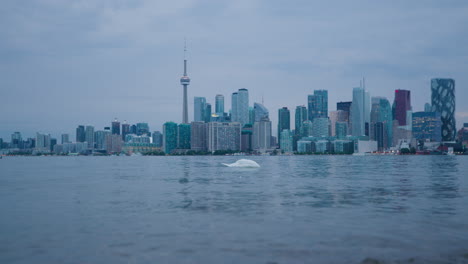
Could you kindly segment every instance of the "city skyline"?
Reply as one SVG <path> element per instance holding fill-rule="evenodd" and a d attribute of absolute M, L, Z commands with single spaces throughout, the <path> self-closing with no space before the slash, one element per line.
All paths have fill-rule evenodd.
<path fill-rule="evenodd" d="M 181 122 L 182 90 L 176 79 L 180 78 L 183 55 L 183 37 L 187 35 L 191 81 L 188 102 L 189 120 L 193 120 L 193 96 L 206 97 L 208 102 L 215 106 L 214 96 L 221 93 L 225 99 L 225 111 L 230 110 L 231 93 L 245 87 L 249 90 L 250 102 L 262 102 L 272 113 L 284 106 L 293 111 L 297 105 L 307 105 L 306 96 L 320 89 L 328 90 L 329 111 L 335 110 L 334 102 L 353 100 L 351 88 L 359 86 L 359 78 L 366 77 L 366 87 L 372 96 L 382 96 L 392 100 L 395 89 L 411 90 L 413 111 L 423 111 L 425 103 L 432 101 L 427 90 L 433 77 L 454 78 L 457 82 L 455 119 L 458 128 L 468 121 L 466 58 L 468 51 L 466 28 L 468 3 L 461 1 L 446 3 L 414 1 L 376 4 L 366 1 L 350 3 L 342 2 L 338 5 L 310 3 L 289 7 L 273 2 L 253 1 L 212 5 L 205 12 L 206 6 L 199 2 L 163 4 L 143 1 L 133 5 L 78 1 L 74 3 L 67 3 L 32 1 L 31 3 L 7 2 L 2 10 L 0 31 L 7 37 L 0 41 L 0 52 L 4 55 L 0 67 L 0 89 L 2 101 L 0 108 L 0 137 L 8 139 L 15 130 L 32 138 L 37 131 L 58 136 L 63 133 L 73 134 L 76 124 L 93 125 L 97 128 L 107 126 L 110 119 L 117 116 L 120 121 L 148 122 L 154 130 L 161 130 L 165 121 Z M 440 12 L 451 13 L 451 19 L 433 21 L 433 15 Z M 322 10 L 312 16 L 302 10 Z M 277 116 L 272 114 L 270 118 L 274 125 L 278 122 Z M 63 26 L 58 26 L 58 21 L 71 21 Z M 243 21 L 236 19 L 241 14 Z M 72 21 L 87 21 L 80 24 Z M 264 24 L 273 26 L 265 29 Z"/>

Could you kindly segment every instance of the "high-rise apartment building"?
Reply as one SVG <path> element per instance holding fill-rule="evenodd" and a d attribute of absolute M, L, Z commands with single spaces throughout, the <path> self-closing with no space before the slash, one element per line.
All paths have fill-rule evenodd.
<path fill-rule="evenodd" d="M 272 124 L 270 120 L 266 117 L 263 118 L 263 119 L 255 122 L 253 126 L 253 149 L 260 152 L 264 153 L 267 150 L 271 149 Z"/>
<path fill-rule="evenodd" d="M 198 151 L 206 151 L 207 149 L 207 134 L 208 124 L 204 122 L 192 122 L 191 125 L 191 150 Z"/>
<path fill-rule="evenodd" d="M 289 153 L 293 152 L 293 134 L 290 129 L 285 129 L 281 131 L 280 138 L 280 149 L 284 152 Z"/>
<path fill-rule="evenodd" d="M 61 137 L 61 144 L 68 143 L 70 142 L 69 138 L 69 134 L 62 134 Z"/>
<path fill-rule="evenodd" d="M 302 125 L 304 121 L 308 120 L 307 108 L 304 106 L 297 106 L 295 110 L 295 135 L 299 135 L 301 133 Z"/>
<path fill-rule="evenodd" d="M 116 119 L 111 123 L 112 133 L 113 134 L 120 135 L 120 122 Z"/>
<path fill-rule="evenodd" d="M 209 122 L 208 125 L 208 150 L 212 152 L 219 150 L 229 150 L 236 151 L 240 150 L 241 134 L 241 129 L 242 125 L 238 122 L 224 123 L 226 122 Z"/>
<path fill-rule="evenodd" d="M 312 136 L 315 137 L 328 137 L 329 135 L 329 119 L 324 117 L 316 117 L 312 122 Z"/>
<path fill-rule="evenodd" d="M 88 149 L 94 149 L 94 130 L 94 126 L 86 126 L 85 135 L 85 141 L 86 141 L 88 145 Z"/>
<path fill-rule="evenodd" d="M 286 107 L 284 107 L 278 110 L 278 132 L 277 130 L 278 137 L 276 138 L 281 139 L 281 133 L 284 130 L 290 130 L 290 112 L 288 108 Z M 280 149 L 281 147 L 281 140 L 280 141 Z"/>
<path fill-rule="evenodd" d="M 308 116 L 309 120 L 313 121 L 314 118 L 321 118 L 328 117 L 328 91 L 326 90 L 315 90 L 313 95 L 309 95 L 308 98 Z"/>
<path fill-rule="evenodd" d="M 156 147 L 161 148 L 163 145 L 163 136 L 161 132 L 160 131 L 156 131 L 152 133 L 152 142 L 155 146 Z"/>
<path fill-rule="evenodd" d="M 124 123 L 123 122 L 121 126 L 122 132 L 121 130 L 122 135 L 122 139 L 125 140 L 126 136 L 126 135 L 131 134 L 130 131 L 130 124 L 128 124 L 125 120 Z"/>
<path fill-rule="evenodd" d="M 163 126 L 163 147 L 164 151 L 166 154 L 170 154 L 173 150 L 177 148 L 177 124 L 173 122 L 165 122 Z"/>
<path fill-rule="evenodd" d="M 339 110 L 335 111 L 331 111 L 330 114 L 330 135 L 332 136 L 336 136 L 336 123 L 339 122 L 347 122 L 348 114 L 348 113 L 342 110 Z"/>
<path fill-rule="evenodd" d="M 231 121 L 234 122 L 238 122 L 239 118 L 238 111 L 238 92 L 234 92 L 233 94 L 232 92 L 231 103 Z"/>
<path fill-rule="evenodd" d="M 435 78 L 431 80 L 431 92 L 432 111 L 441 113 L 442 129 L 442 141 L 454 141 L 456 134 L 455 109 L 455 80 L 451 79 Z"/>
<path fill-rule="evenodd" d="M 150 135 L 150 129 L 148 123 L 137 123 L 136 126 L 136 135 L 140 136 L 145 135 L 151 136 Z"/>
<path fill-rule="evenodd" d="M 76 130 L 76 142 L 85 142 L 86 139 L 85 128 L 83 125 L 79 125 Z"/>
<path fill-rule="evenodd" d="M 179 124 L 177 128 L 177 148 L 179 149 L 183 149 L 187 150 L 191 148 L 190 143 L 191 145 L 191 128 L 190 124 Z"/>

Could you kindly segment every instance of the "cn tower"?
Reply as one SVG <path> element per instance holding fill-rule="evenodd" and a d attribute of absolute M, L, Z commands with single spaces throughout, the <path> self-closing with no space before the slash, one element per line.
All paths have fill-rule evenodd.
<path fill-rule="evenodd" d="M 190 79 L 187 75 L 187 68 L 186 49 L 186 43 L 184 46 L 184 73 L 180 80 L 180 82 L 183 87 L 183 114 L 182 123 L 186 124 L 190 123 L 188 121 L 188 112 L 187 93 L 187 87 L 190 83 Z"/>

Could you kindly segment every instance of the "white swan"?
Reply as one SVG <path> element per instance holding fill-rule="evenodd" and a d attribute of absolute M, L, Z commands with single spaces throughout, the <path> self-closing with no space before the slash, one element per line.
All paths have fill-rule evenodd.
<path fill-rule="evenodd" d="M 234 167 L 251 168 L 259 168 L 260 166 L 259 164 L 252 160 L 245 159 L 241 159 L 231 164 L 221 163 L 224 165 L 228 167 Z"/>

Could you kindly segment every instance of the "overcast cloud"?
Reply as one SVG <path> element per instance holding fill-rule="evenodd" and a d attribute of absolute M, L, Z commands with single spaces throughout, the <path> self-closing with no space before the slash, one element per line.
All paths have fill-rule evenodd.
<path fill-rule="evenodd" d="M 0 5 L 0 136 L 9 141 L 11 132 L 19 131 L 26 137 L 31 137 L 37 131 L 58 136 L 62 133 L 70 133 L 73 139 L 76 125 L 94 125 L 98 129 L 108 126 L 114 117 L 131 123 L 149 122 L 151 130 L 161 130 L 164 121 L 180 122 L 182 115 L 182 90 L 179 79 L 183 71 L 183 50 L 184 36 L 188 41 L 188 73 L 192 80 L 189 90 L 189 118 L 193 120 L 193 96 L 204 96 L 212 104 L 217 93 L 225 94 L 226 109 L 230 109 L 230 94 L 240 88 L 249 88 L 250 105 L 263 99 L 276 128 L 277 109 L 286 105 L 293 112 L 296 105 L 306 105 L 308 96 L 315 89 L 327 89 L 329 93 L 329 111 L 335 110 L 337 101 L 352 100 L 352 88 L 358 86 L 360 78 L 365 77 L 370 96 L 385 96 L 392 102 L 395 89 L 409 89 L 412 93 L 413 111 L 421 111 L 425 102 L 430 102 L 430 78 L 447 77 L 456 79 L 456 93 L 457 129 L 468 120 L 468 1 L 280 1 L 193 1 L 189 0 L 167 1 L 144 0 L 120 1 L 77 0 L 73 1 L 50 0 L 30 1 L 5 0 Z"/>

